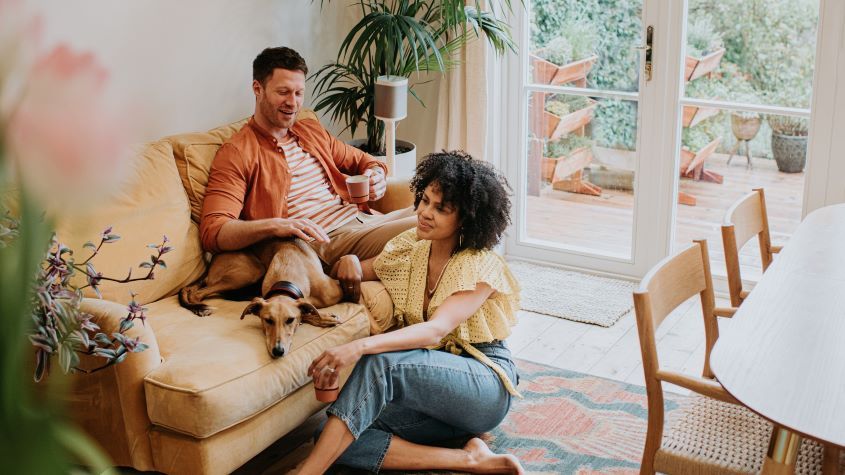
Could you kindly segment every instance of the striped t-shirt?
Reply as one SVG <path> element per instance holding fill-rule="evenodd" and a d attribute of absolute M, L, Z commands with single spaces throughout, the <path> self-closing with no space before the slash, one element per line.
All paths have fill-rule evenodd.
<path fill-rule="evenodd" d="M 289 136 L 287 141 L 280 144 L 284 152 L 291 174 L 291 185 L 287 197 L 288 217 L 296 219 L 308 218 L 323 228 L 325 232 L 331 232 L 357 216 L 358 210 L 356 204 L 344 203 L 332 188 L 325 171 L 317 160 L 301 148 L 294 137 Z"/>

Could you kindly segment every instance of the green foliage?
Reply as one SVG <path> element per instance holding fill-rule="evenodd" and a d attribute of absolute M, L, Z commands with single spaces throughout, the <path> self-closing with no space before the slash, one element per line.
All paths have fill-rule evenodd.
<path fill-rule="evenodd" d="M 577 49 L 602 52 L 588 77 L 588 86 L 594 88 L 630 91 L 637 89 L 639 53 L 630 47 L 641 42 L 641 3 L 633 0 L 532 0 L 531 49 L 535 51 L 544 47 L 558 36 L 565 36 L 573 46 L 573 58 L 578 59 Z M 586 44 L 583 48 L 576 46 L 577 41 Z"/>
<path fill-rule="evenodd" d="M 336 61 L 321 68 L 312 77 L 315 81 L 315 110 L 328 112 L 332 120 L 342 122 L 354 135 L 361 122 L 366 126 L 368 150 L 373 154 L 384 150 L 384 125 L 374 117 L 374 90 L 377 77 L 384 75 L 408 77 L 415 72 L 446 72 L 458 63 L 455 54 L 468 42 L 482 35 L 499 54 L 515 49 L 508 26 L 495 12 L 511 8 L 511 0 L 491 1 L 491 10 L 483 11 L 460 0 L 361 0 L 356 2 L 362 13 L 360 20 L 349 32 L 341 44 Z M 409 92 L 419 100 L 411 86 Z M 321 1 L 321 8 L 328 2 Z"/>
<path fill-rule="evenodd" d="M 720 34 L 715 31 L 711 18 L 703 12 L 690 19 L 687 30 L 686 47 L 687 47 L 686 54 L 695 57 L 702 57 L 715 51 L 723 46 L 723 42 Z"/>
<path fill-rule="evenodd" d="M 682 134 L 682 146 L 686 147 L 693 152 L 697 152 L 715 139 L 717 135 L 712 128 L 697 126 L 699 127 L 684 128 Z"/>
<path fill-rule="evenodd" d="M 636 146 L 637 107 L 635 102 L 609 99 L 599 101 L 592 124 L 592 135 L 599 146 L 628 150 L 634 150 Z"/>
<path fill-rule="evenodd" d="M 721 0 L 690 0 L 688 18 L 695 18 L 703 14 L 712 19 L 714 28 L 723 38 L 726 50 L 723 61 L 735 64 L 748 78 L 755 91 L 771 104 L 809 107 L 809 97 L 811 88 L 816 45 L 816 26 L 818 22 L 818 0 L 751 0 L 726 2 Z M 776 98 L 783 99 L 782 93 L 791 97 L 790 103 L 775 102 Z"/>
<path fill-rule="evenodd" d="M 552 98 L 546 101 L 545 110 L 559 117 L 562 117 L 568 114 L 585 108 L 591 105 L 592 103 L 589 99 L 583 96 L 575 95 L 561 95 L 554 95 Z"/>
<path fill-rule="evenodd" d="M 573 48 L 567 37 L 560 36 L 551 40 L 547 46 L 537 51 L 539 57 L 557 65 L 560 66 L 570 63 L 573 59 Z"/>
<path fill-rule="evenodd" d="M 580 148 L 585 147 L 592 146 L 593 142 L 590 138 L 578 135 L 570 134 L 569 136 L 561 138 L 557 140 L 547 142 L 545 146 L 544 156 L 554 158 L 563 157 Z"/>
<path fill-rule="evenodd" d="M 780 135 L 801 136 L 808 136 L 808 123 L 807 119 L 797 117 L 778 115 L 769 115 L 767 118 L 769 124 L 773 132 Z"/>

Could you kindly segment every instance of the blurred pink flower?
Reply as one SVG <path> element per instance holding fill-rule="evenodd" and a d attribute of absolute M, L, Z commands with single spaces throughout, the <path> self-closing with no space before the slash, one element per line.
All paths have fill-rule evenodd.
<path fill-rule="evenodd" d="M 25 82 L 25 77 L 40 46 L 43 29 L 43 18 L 30 14 L 25 7 L 23 0 L 0 0 L 0 126 L 4 122 L 4 118 L 11 108 L 15 97 L 19 94 L 21 88 Z"/>
<path fill-rule="evenodd" d="M 86 203 L 116 186 L 126 163 L 128 122 L 109 102 L 105 93 L 108 74 L 90 53 L 77 53 L 64 45 L 60 45 L 36 61 L 7 124 L 7 152 L 14 168 L 20 173 L 24 186 L 50 208 Z"/>

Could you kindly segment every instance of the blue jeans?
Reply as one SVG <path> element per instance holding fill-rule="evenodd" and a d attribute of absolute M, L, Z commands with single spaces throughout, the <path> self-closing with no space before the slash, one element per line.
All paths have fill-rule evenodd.
<path fill-rule="evenodd" d="M 335 463 L 376 473 L 380 470 L 393 435 L 414 443 L 426 445 L 439 445 L 460 438 L 467 438 L 493 429 L 504 419 L 511 405 L 511 397 L 498 376 L 486 365 L 466 354 L 454 355 L 445 351 L 419 349 L 364 356 L 356 365 L 335 402 L 327 409 L 327 413 L 343 420 L 356 439 Z M 503 369 L 514 383 L 518 383 L 516 369 L 508 349 L 502 341 L 474 345 Z"/>

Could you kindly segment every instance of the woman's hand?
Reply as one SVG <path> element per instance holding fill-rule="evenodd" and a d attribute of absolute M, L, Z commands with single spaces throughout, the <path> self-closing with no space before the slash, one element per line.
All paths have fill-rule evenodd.
<path fill-rule="evenodd" d="M 315 383 L 326 384 L 331 384 L 331 386 L 320 386 L 321 388 L 330 387 L 335 387 L 338 375 L 341 368 L 354 365 L 361 357 L 363 353 L 363 346 L 360 339 L 326 350 L 322 354 L 315 358 L 309 367 L 307 374 L 312 377 Z M 327 374 L 332 375 L 331 381 L 327 381 Z"/>
<path fill-rule="evenodd" d="M 360 286 L 363 276 L 363 271 L 361 263 L 357 256 L 350 254 L 341 257 L 338 261 L 335 271 L 335 278 L 339 280 L 346 301 L 358 302 L 360 298 Z"/>

